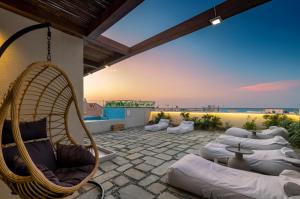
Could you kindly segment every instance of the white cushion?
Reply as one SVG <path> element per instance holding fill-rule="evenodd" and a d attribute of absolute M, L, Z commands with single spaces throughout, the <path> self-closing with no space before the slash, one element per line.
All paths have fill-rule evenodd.
<path fill-rule="evenodd" d="M 278 176 L 270 176 L 234 169 L 230 168 L 211 162 L 193 154 L 189 154 L 180 159 L 169 168 L 167 175 L 167 182 L 171 185 L 206 198 L 226 198 L 237 198 L 242 199 L 246 198 L 267 199 L 271 198 L 274 199 L 286 199 L 288 198 L 284 192 L 282 185 L 280 184 Z"/>
<path fill-rule="evenodd" d="M 176 127 L 169 127 L 167 128 L 167 132 L 170 133 L 181 134 L 190 132 L 194 130 L 194 122 L 192 121 L 182 121 L 180 125 Z"/>

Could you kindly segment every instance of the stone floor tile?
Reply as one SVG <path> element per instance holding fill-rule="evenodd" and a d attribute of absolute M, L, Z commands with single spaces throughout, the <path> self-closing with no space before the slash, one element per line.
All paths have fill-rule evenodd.
<path fill-rule="evenodd" d="M 131 160 L 133 160 L 143 156 L 144 155 L 139 153 L 135 153 L 127 156 L 125 157 Z"/>
<path fill-rule="evenodd" d="M 118 170 L 116 171 L 122 172 L 128 169 L 133 166 L 133 165 L 129 163 L 127 164 L 126 164 L 122 166 L 121 166 L 115 170 Z"/>
<path fill-rule="evenodd" d="M 179 199 L 179 198 L 169 192 L 165 192 L 163 193 L 160 195 L 159 195 L 158 199 Z"/>
<path fill-rule="evenodd" d="M 146 186 L 158 180 L 160 178 L 157 176 L 153 175 L 149 175 L 149 176 L 140 181 L 138 184 L 142 186 Z"/>
<path fill-rule="evenodd" d="M 145 161 L 141 159 L 136 159 L 132 161 L 131 162 L 131 163 L 136 165 L 141 163 Z"/>
<path fill-rule="evenodd" d="M 107 162 L 100 163 L 100 168 L 105 171 L 106 171 L 106 172 L 114 169 L 118 167 L 117 165 L 110 161 L 105 161 Z"/>
<path fill-rule="evenodd" d="M 166 186 L 160 183 L 154 183 L 150 185 L 147 189 L 153 193 L 155 194 L 159 194 L 160 193 L 166 189 Z"/>
<path fill-rule="evenodd" d="M 112 158 L 112 162 L 113 162 L 119 165 L 123 165 L 128 163 L 129 161 L 126 159 L 122 157 L 119 156 L 117 157 L 113 159 Z"/>
<path fill-rule="evenodd" d="M 120 186 L 120 187 L 125 185 L 129 182 L 130 182 L 128 178 L 124 176 L 120 176 L 116 178 L 112 181 L 117 185 Z"/>
<path fill-rule="evenodd" d="M 151 171 L 153 173 L 160 176 L 164 175 L 167 171 L 169 167 L 170 166 L 177 161 L 173 160 L 172 161 L 166 162 L 163 164 L 157 167 Z"/>
<path fill-rule="evenodd" d="M 164 161 L 160 159 L 148 156 L 147 156 L 143 158 L 145 161 L 145 163 L 155 166 L 157 166 L 163 163 Z"/>
<path fill-rule="evenodd" d="M 154 196 L 148 192 L 147 192 L 140 187 L 130 184 L 132 185 L 125 186 L 127 187 L 122 188 L 119 190 L 120 198 L 125 199 L 150 199 L 154 198 Z"/>
<path fill-rule="evenodd" d="M 139 180 L 146 176 L 145 174 L 135 169 L 130 169 L 126 171 L 125 170 L 124 174 L 136 180 Z"/>
<path fill-rule="evenodd" d="M 172 156 L 166 154 L 160 153 L 162 154 L 155 155 L 155 157 L 165 160 L 171 160 L 172 158 Z"/>
<path fill-rule="evenodd" d="M 107 181 L 103 183 L 102 186 L 105 192 L 112 188 L 113 186 L 113 184 L 111 182 Z"/>
<path fill-rule="evenodd" d="M 145 172 L 147 172 L 153 169 L 154 167 L 145 163 L 144 163 L 137 165 L 135 168 Z"/>
<path fill-rule="evenodd" d="M 93 179 L 97 182 L 100 183 L 101 183 L 111 179 L 112 178 L 113 178 L 118 175 L 119 175 L 119 173 L 113 170 L 114 171 L 110 171 L 106 173 L 103 173 L 105 174 L 99 176 Z"/>

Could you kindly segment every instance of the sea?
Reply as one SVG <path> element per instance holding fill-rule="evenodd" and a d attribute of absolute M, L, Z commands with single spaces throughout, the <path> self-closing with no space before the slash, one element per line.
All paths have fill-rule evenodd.
<path fill-rule="evenodd" d="M 238 112 L 242 113 L 247 112 L 256 112 L 260 113 L 265 111 L 267 109 L 281 109 L 286 113 L 294 113 L 298 114 L 300 113 L 300 109 L 298 108 L 219 108 L 219 112 Z"/>

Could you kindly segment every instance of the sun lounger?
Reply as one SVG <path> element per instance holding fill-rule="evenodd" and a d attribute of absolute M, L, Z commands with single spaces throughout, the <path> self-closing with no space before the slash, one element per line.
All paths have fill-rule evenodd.
<path fill-rule="evenodd" d="M 167 174 L 167 183 L 173 186 L 195 194 L 202 197 L 212 199 L 247 199 L 251 198 L 260 199 L 285 199 L 292 198 L 294 199 L 299 198 L 299 190 L 296 188 L 300 187 L 300 173 L 294 171 L 286 170 L 281 173 L 280 176 L 269 176 L 246 171 L 229 168 L 204 159 L 202 157 L 191 154 L 185 156 L 169 167 Z M 288 197 L 288 196 L 298 195 L 293 197 Z"/>
<path fill-rule="evenodd" d="M 190 132 L 194 130 L 194 122 L 192 121 L 182 121 L 180 125 L 176 127 L 168 127 L 167 130 L 168 133 L 181 134 Z"/>
<path fill-rule="evenodd" d="M 248 155 L 244 155 L 244 159 L 248 162 L 251 169 L 253 171 L 269 175 L 279 175 L 282 171 L 287 169 L 290 170 L 300 171 L 300 160 L 293 158 L 296 156 L 288 156 L 295 153 L 292 149 L 284 147 L 285 148 L 274 150 L 254 150 L 254 154 Z M 226 164 L 229 158 L 234 156 L 235 154 L 225 149 L 226 145 L 214 142 L 212 142 L 203 147 L 202 147 L 200 151 L 200 155 L 204 158 L 209 160 L 213 160 L 217 159 L 219 163 L 220 162 Z"/>
<path fill-rule="evenodd" d="M 290 147 L 290 143 L 280 136 L 275 136 L 274 138 L 266 139 L 257 139 L 245 138 L 237 137 L 229 135 L 221 135 L 215 140 L 218 142 L 227 145 L 234 146 L 238 146 L 239 142 L 240 143 L 242 148 L 246 148 L 256 150 L 267 150 L 280 149 L 284 147 Z"/>
<path fill-rule="evenodd" d="M 271 126 L 269 129 L 263 130 L 261 131 L 263 132 L 257 132 L 256 137 L 260 139 L 265 139 L 272 138 L 276 136 L 280 136 L 286 139 L 288 138 L 288 131 L 284 128 L 275 126 Z M 225 132 L 225 134 L 234 136 L 238 137 L 242 137 L 246 138 L 252 135 L 252 132 L 249 131 L 241 128 L 233 127 L 228 129 Z"/>
<path fill-rule="evenodd" d="M 169 125 L 170 120 L 166 119 L 160 119 L 159 123 L 152 125 L 148 125 L 143 128 L 147 131 L 153 131 L 153 132 L 162 130 L 166 129 Z"/>

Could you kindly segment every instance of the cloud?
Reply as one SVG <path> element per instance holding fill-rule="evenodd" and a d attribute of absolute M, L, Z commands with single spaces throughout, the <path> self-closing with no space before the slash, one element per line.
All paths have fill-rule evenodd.
<path fill-rule="evenodd" d="M 277 91 L 285 90 L 289 90 L 295 88 L 300 87 L 300 80 L 287 80 L 285 81 L 280 81 L 272 82 L 262 83 L 251 85 L 240 87 L 239 90 L 245 91 L 260 92 Z"/>

